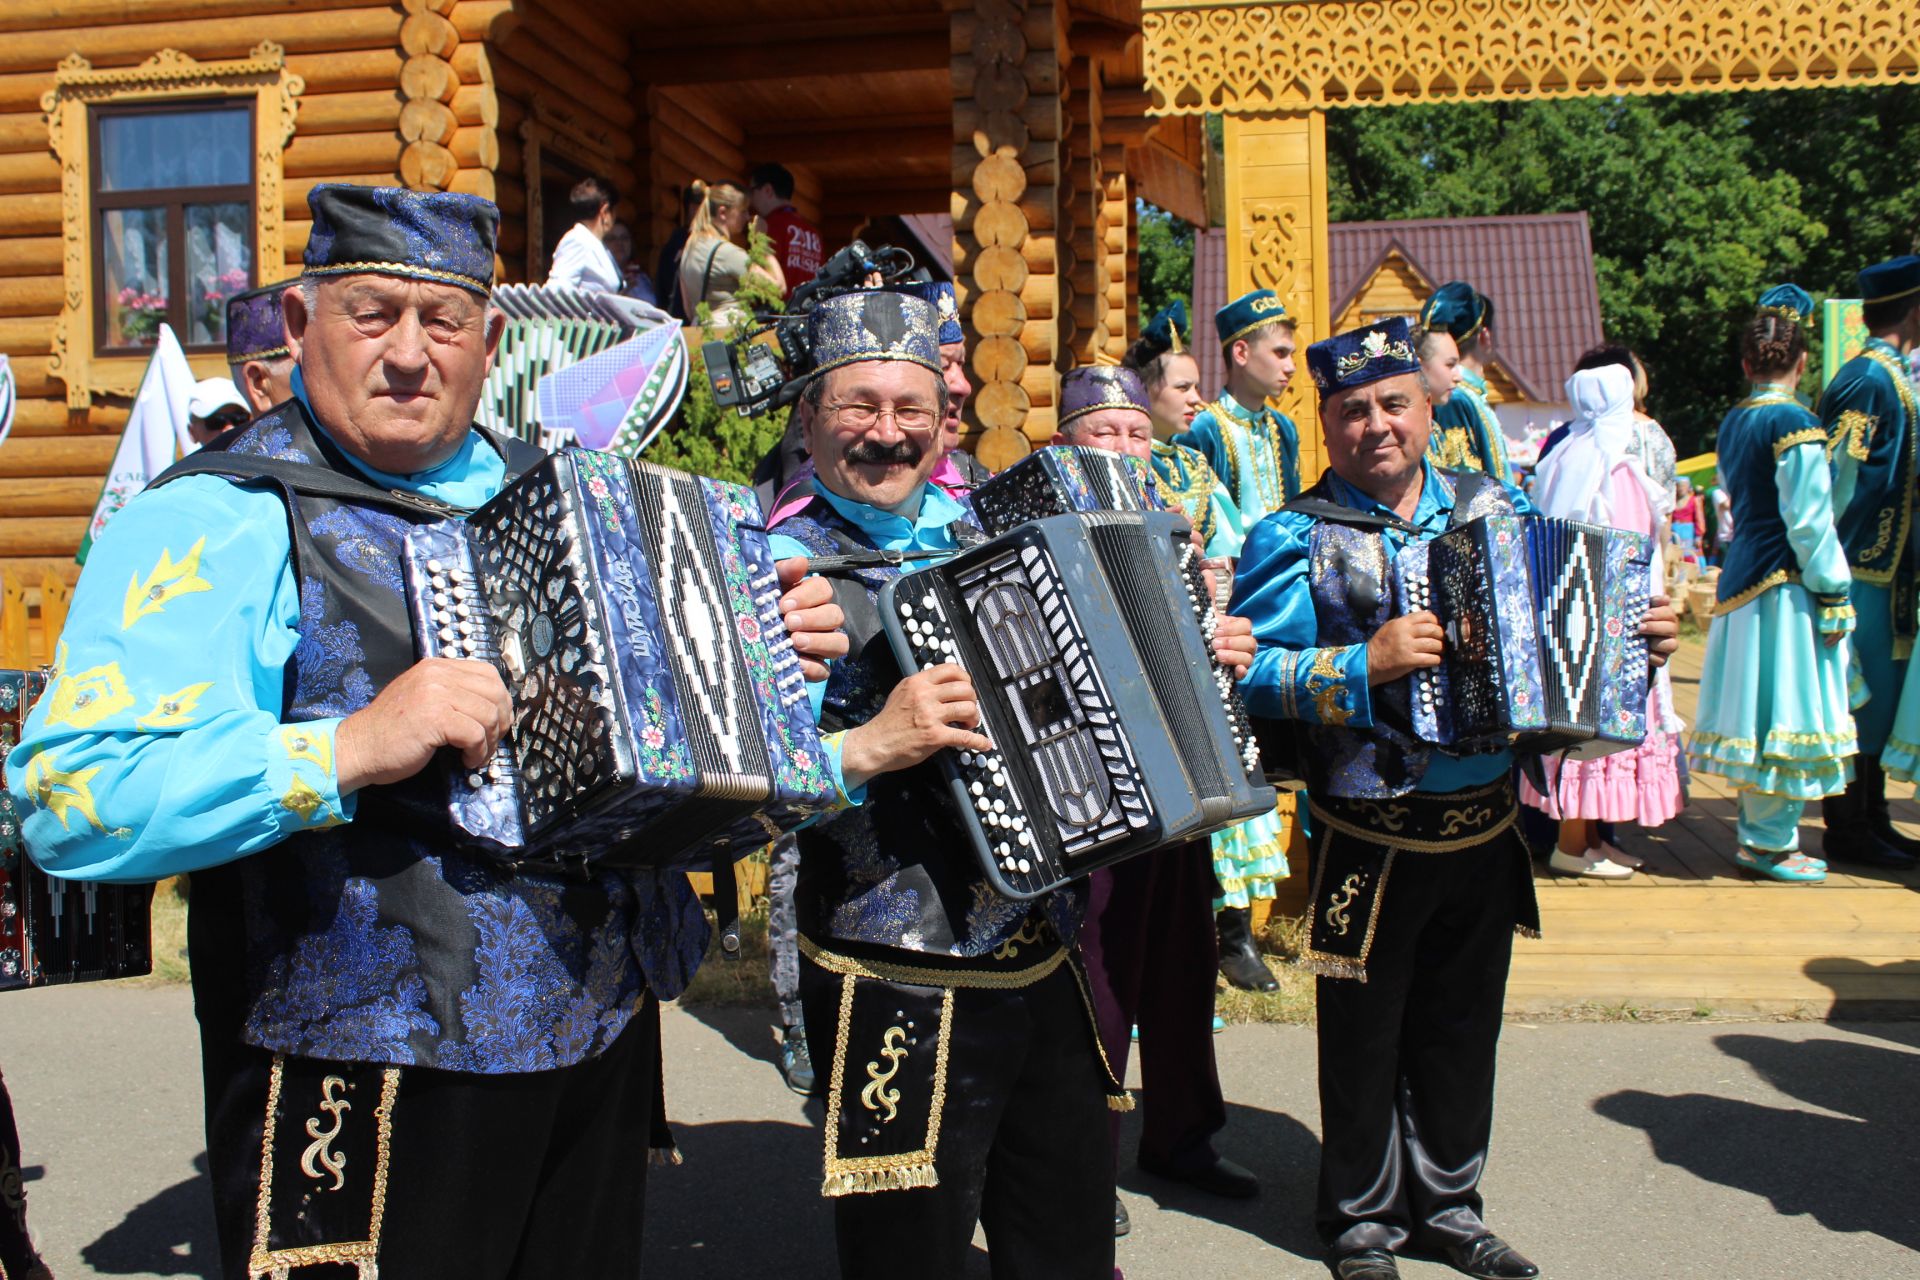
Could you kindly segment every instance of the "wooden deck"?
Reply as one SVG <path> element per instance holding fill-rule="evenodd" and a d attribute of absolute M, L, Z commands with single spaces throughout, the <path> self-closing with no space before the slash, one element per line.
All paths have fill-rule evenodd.
<path fill-rule="evenodd" d="M 1821 885 L 1793 885 L 1749 878 L 1733 863 L 1736 801 L 1721 779 L 1694 775 L 1689 806 L 1677 820 L 1655 831 L 1624 827 L 1619 844 L 1648 863 L 1642 872 L 1626 882 L 1589 881 L 1536 873 L 1544 938 L 1518 943 L 1509 988 L 1509 1008 L 1519 1011 L 1576 1006 L 1826 1014 L 1920 1010 L 1920 873 L 1879 873 L 1836 866 Z M 1703 645 L 1685 643 L 1674 663 L 1675 702 L 1683 718 L 1693 723 Z M 1910 831 L 1920 831 L 1920 809 L 1909 786 L 1896 787 L 1895 819 Z M 1803 818 L 1802 847 L 1817 853 L 1824 837 L 1817 804 Z"/>

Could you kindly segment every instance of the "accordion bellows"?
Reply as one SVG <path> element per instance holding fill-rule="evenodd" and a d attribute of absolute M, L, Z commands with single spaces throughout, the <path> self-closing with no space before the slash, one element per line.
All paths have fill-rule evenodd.
<path fill-rule="evenodd" d="M 1446 632 L 1444 662 L 1411 675 L 1414 735 L 1427 743 L 1466 751 L 1502 749 L 1590 758 L 1641 744 L 1647 732 L 1648 649 L 1638 627 L 1650 601 L 1652 542 L 1645 536 L 1578 522 L 1533 516 L 1495 515 L 1476 519 L 1402 552 L 1394 566 L 1397 613 L 1432 610 Z"/>
<path fill-rule="evenodd" d="M 113 885 L 58 880 L 35 866 L 25 850 L 20 816 L 6 786 L 4 759 L 19 741 L 20 727 L 47 684 L 45 671 L 0 670 L 0 990 L 143 975 L 151 972 L 151 885 Z"/>
<path fill-rule="evenodd" d="M 995 536 L 1027 521 L 1076 512 L 1101 510 L 1134 511 L 1163 510 L 1152 469 L 1133 457 L 1083 446 L 1049 446 L 1035 451 L 976 487 L 970 498 L 981 528 Z"/>
<path fill-rule="evenodd" d="M 1032 898 L 1101 866 L 1206 834 L 1270 810 L 1275 802 L 1230 674 L 1213 662 L 1204 622 L 1213 615 L 1184 519 L 1164 513 L 1100 512 L 1035 520 L 930 568 L 903 574 L 883 591 L 880 614 L 904 671 L 955 661 L 973 680 L 991 753 L 943 751 L 939 757 L 975 852 L 993 888 L 1011 898 Z"/>
<path fill-rule="evenodd" d="M 836 803 L 837 795 L 815 727 L 802 674 L 778 610 L 779 589 L 771 553 L 749 490 L 591 450 L 571 450 L 544 461 L 466 519 L 420 527 L 407 536 L 405 558 L 418 653 L 492 660 L 501 670 L 514 701 L 514 725 L 495 758 L 479 770 L 453 769 L 448 813 L 466 841 L 514 865 L 692 866 L 747 853 Z"/>

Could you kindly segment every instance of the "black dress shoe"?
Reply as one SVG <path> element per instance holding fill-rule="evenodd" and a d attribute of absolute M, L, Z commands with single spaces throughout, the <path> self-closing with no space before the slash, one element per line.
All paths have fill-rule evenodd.
<path fill-rule="evenodd" d="M 1474 1238 L 1464 1244 L 1448 1246 L 1446 1253 L 1455 1268 L 1479 1280 L 1532 1280 L 1540 1275 L 1539 1268 L 1515 1251 L 1499 1237 L 1489 1233 Z"/>
<path fill-rule="evenodd" d="M 1279 984 L 1257 950 L 1251 932 L 1251 908 L 1224 908 L 1216 914 L 1219 951 L 1219 970 L 1231 985 L 1244 990 L 1267 992 L 1278 990 Z"/>
<path fill-rule="evenodd" d="M 1130 1217 L 1122 1200 L 1116 1195 L 1114 1210 L 1114 1232 L 1115 1238 L 1123 1237 L 1130 1233 L 1131 1227 Z"/>
<path fill-rule="evenodd" d="M 1393 1254 L 1381 1249 L 1367 1249 L 1330 1258 L 1327 1265 L 1335 1280 L 1398 1280 L 1399 1274 Z"/>
<path fill-rule="evenodd" d="M 1216 1155 L 1210 1163 L 1187 1169 L 1141 1160 L 1139 1168 L 1153 1176 L 1185 1184 L 1210 1194 L 1226 1198 L 1247 1199 L 1258 1196 L 1259 1182 L 1250 1171 L 1236 1163 Z"/>

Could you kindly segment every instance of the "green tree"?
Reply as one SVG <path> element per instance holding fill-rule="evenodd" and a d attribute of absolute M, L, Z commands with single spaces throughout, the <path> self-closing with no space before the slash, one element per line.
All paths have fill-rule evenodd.
<path fill-rule="evenodd" d="M 1137 201 L 1136 208 L 1139 230 L 1139 321 L 1142 326 L 1161 309 L 1177 300 L 1191 304 L 1195 239 L 1195 227 L 1178 217 L 1144 201 Z"/>

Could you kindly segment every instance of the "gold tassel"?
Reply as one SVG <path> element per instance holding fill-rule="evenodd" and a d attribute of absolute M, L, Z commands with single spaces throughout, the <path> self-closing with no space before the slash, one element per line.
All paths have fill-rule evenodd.
<path fill-rule="evenodd" d="M 1514 930 L 1517 935 L 1523 938 L 1534 940 L 1540 940 L 1543 936 L 1541 930 L 1527 925 L 1515 925 Z"/>
<path fill-rule="evenodd" d="M 837 1197 L 855 1194 L 872 1194 L 886 1191 L 936 1187 L 940 1184 L 933 1162 L 926 1160 L 880 1169 L 846 1170 L 827 1174 L 822 1183 L 821 1194 L 825 1197 Z"/>
<path fill-rule="evenodd" d="M 1136 1109 L 1137 1102 L 1129 1090 L 1118 1094 L 1107 1094 L 1107 1105 L 1109 1110 L 1118 1113 L 1128 1113 Z"/>
<path fill-rule="evenodd" d="M 662 1148 L 650 1148 L 647 1157 L 647 1163 L 651 1166 L 656 1167 L 677 1166 L 684 1163 L 684 1158 L 676 1146 Z"/>
<path fill-rule="evenodd" d="M 1367 976 L 1364 964 L 1357 959 L 1335 956 L 1315 951 L 1306 951 L 1294 963 L 1319 976 L 1337 979 L 1351 980 L 1366 983 Z"/>

